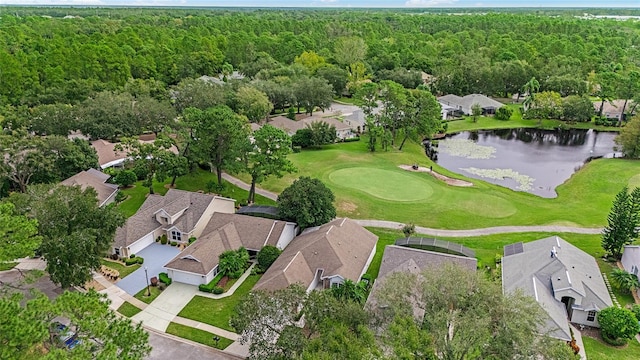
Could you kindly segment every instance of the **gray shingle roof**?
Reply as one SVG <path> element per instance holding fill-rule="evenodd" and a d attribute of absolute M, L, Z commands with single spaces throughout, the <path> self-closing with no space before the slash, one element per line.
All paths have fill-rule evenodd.
<path fill-rule="evenodd" d="M 62 185 L 71 186 L 79 186 L 83 189 L 90 187 L 94 188 L 96 192 L 99 205 L 102 206 L 114 193 L 118 191 L 118 186 L 113 184 L 105 183 L 111 176 L 94 169 L 89 169 L 89 170 L 81 172 L 61 182 Z"/>
<path fill-rule="evenodd" d="M 206 275 L 218 265 L 219 255 L 228 250 L 236 250 L 241 247 L 251 250 L 259 251 L 266 245 L 276 245 L 287 223 L 281 221 L 236 214 L 214 213 L 197 241 L 192 244 L 164 266 L 168 268 Z"/>
<path fill-rule="evenodd" d="M 165 196 L 155 195 L 149 195 L 141 207 L 134 215 L 129 218 L 124 226 L 117 229 L 114 244 L 117 247 L 125 247 L 129 246 L 147 234 L 163 226 L 156 219 L 155 214 L 159 211 L 165 209 L 186 208 L 185 212 L 171 225 L 176 227 L 182 232 L 191 232 L 207 208 L 216 197 L 212 195 L 173 189 L 169 189 Z"/>
<path fill-rule="evenodd" d="M 484 109 L 493 108 L 497 109 L 503 106 L 503 104 L 484 95 L 480 94 L 470 94 L 463 97 L 451 94 L 438 97 L 438 101 L 442 104 L 450 106 L 462 111 L 466 114 L 472 114 L 472 109 L 471 109 L 474 104 L 478 104 Z"/>
<path fill-rule="evenodd" d="M 267 271 L 253 288 L 259 290 L 275 290 L 284 288 L 294 283 L 300 283 L 307 288 L 313 281 L 317 270 L 323 269 L 323 277 L 339 275 L 346 279 L 358 281 L 371 252 L 375 248 L 378 237 L 353 221 L 346 218 L 339 218 L 319 227 L 308 229 L 302 234 L 294 239 Z"/>
<path fill-rule="evenodd" d="M 563 339 L 570 339 L 567 315 L 563 304 L 554 298 L 554 289 L 559 290 L 569 288 L 582 296 L 582 307 L 585 311 L 605 309 L 613 304 L 595 259 L 588 254 L 557 236 L 554 236 L 523 244 L 523 252 L 503 257 L 502 266 L 503 291 L 508 294 L 518 289 L 535 298 L 549 316 L 546 322 L 546 330 L 551 332 L 552 336 Z M 551 251 L 555 248 L 558 256 L 551 257 Z"/>

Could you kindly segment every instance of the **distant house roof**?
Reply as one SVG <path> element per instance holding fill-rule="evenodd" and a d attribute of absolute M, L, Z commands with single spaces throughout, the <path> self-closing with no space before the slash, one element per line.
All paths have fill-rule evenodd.
<path fill-rule="evenodd" d="M 138 211 L 134 215 L 129 218 L 124 226 L 117 229 L 114 244 L 115 247 L 125 247 L 129 246 L 151 232 L 164 226 L 174 227 L 178 228 L 181 232 L 191 232 L 210 204 L 217 199 L 220 201 L 232 201 L 232 200 L 211 195 L 174 189 L 169 189 L 166 195 L 149 195 Z M 170 225 L 164 225 L 158 222 L 155 214 L 161 211 L 165 211 L 170 217 L 182 212 L 178 219 Z"/>
<path fill-rule="evenodd" d="M 472 94 L 461 97 L 453 94 L 449 94 L 444 96 L 439 97 L 438 100 L 441 104 L 445 105 L 450 106 L 468 115 L 472 113 L 472 107 L 474 104 L 478 104 L 484 109 L 497 109 L 503 106 L 503 104 L 484 95 L 480 94 Z"/>
<path fill-rule="evenodd" d="M 624 106 L 625 100 L 614 100 L 610 101 L 604 101 L 602 115 L 607 118 L 611 119 L 615 119 L 619 118 L 621 113 Z M 595 111 L 598 112 L 602 103 L 601 101 L 595 101 L 594 104 Z M 632 101 L 628 101 L 626 106 L 625 111 L 630 111 L 633 107 Z"/>
<path fill-rule="evenodd" d="M 257 290 L 275 290 L 285 288 L 294 283 L 299 283 L 307 288 L 313 283 L 316 274 L 320 273 L 321 278 L 326 278 L 338 275 L 345 279 L 358 281 L 367 263 L 369 255 L 375 248 L 378 237 L 353 221 L 346 218 L 339 218 L 319 227 L 307 229 L 299 236 L 295 238 L 271 266 L 254 287 Z"/>
<path fill-rule="evenodd" d="M 269 119 L 268 124 L 285 131 L 290 135 L 294 134 L 299 130 L 306 128 L 316 122 L 324 122 L 331 126 L 333 125 L 336 129 L 336 131 L 342 131 L 351 129 L 351 126 L 339 120 L 332 118 L 308 118 L 296 121 L 283 116 L 276 116 Z M 262 125 L 255 124 L 257 125 L 251 124 L 253 132 Z"/>
<path fill-rule="evenodd" d="M 113 184 L 105 183 L 111 176 L 94 169 L 90 169 L 86 171 L 83 171 L 61 182 L 62 185 L 71 186 L 80 186 L 83 190 L 87 187 L 91 187 L 96 190 L 99 206 L 103 206 L 107 201 L 110 198 L 118 191 L 118 186 Z"/>
<path fill-rule="evenodd" d="M 557 236 L 553 236 L 532 242 L 505 247 L 505 255 L 502 261 L 502 281 L 504 293 L 510 293 L 520 289 L 526 294 L 534 297 L 549 316 L 546 322 L 545 326 L 550 335 L 556 338 L 567 340 L 571 340 L 567 315 L 564 304 L 555 298 L 554 291 L 571 289 L 575 295 L 581 297 L 581 308 L 586 311 L 593 310 L 600 310 L 613 305 L 595 258 Z M 551 256 L 553 250 L 555 255 Z"/>
<path fill-rule="evenodd" d="M 258 251 L 267 245 L 276 246 L 287 222 L 235 214 L 214 213 L 198 239 L 165 265 L 166 268 L 206 275 L 217 266 L 220 254 L 228 250 L 236 250 L 243 246 L 249 250 Z"/>
<path fill-rule="evenodd" d="M 123 163 L 127 157 L 127 151 L 118 151 L 114 149 L 117 143 L 113 143 L 106 140 L 99 139 L 91 142 L 91 146 L 95 149 L 98 156 L 98 162 L 101 168 L 103 169 Z M 139 141 L 142 143 L 150 143 L 154 142 L 155 136 L 141 136 Z M 169 150 L 178 155 L 178 149 L 173 145 Z"/>
<path fill-rule="evenodd" d="M 219 85 L 223 85 L 225 84 L 224 79 L 224 74 L 220 74 L 214 77 L 206 75 L 204 75 L 197 79 L 207 82 L 212 83 Z M 237 71 L 233 71 L 230 75 L 227 76 L 227 80 L 241 80 L 245 78 L 245 76 L 241 73 Z"/>

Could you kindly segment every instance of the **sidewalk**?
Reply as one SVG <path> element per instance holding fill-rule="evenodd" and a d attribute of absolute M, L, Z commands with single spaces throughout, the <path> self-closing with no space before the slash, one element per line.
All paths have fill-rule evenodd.
<path fill-rule="evenodd" d="M 222 173 L 222 178 L 244 190 L 250 191 L 250 185 L 226 173 Z M 256 187 L 255 192 L 260 195 L 270 199 L 277 202 L 278 195 L 275 193 Z"/>
<path fill-rule="evenodd" d="M 94 279 L 103 286 L 106 288 L 98 292 L 105 293 L 111 301 L 110 308 L 116 311 L 124 302 L 128 302 L 140 309 L 144 310 L 147 306 L 147 304 L 135 298 L 121 289 L 113 283 L 105 279 L 104 276 L 98 273 L 94 273 Z"/>

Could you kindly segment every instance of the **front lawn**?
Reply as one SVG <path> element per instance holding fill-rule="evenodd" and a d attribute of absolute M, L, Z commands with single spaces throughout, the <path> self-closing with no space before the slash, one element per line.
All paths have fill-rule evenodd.
<path fill-rule="evenodd" d="M 128 266 L 125 266 L 125 265 L 118 262 L 112 261 L 105 259 L 101 259 L 101 263 L 106 266 L 118 271 L 120 275 L 120 279 L 124 278 L 136 270 L 140 267 L 140 264 L 136 264 Z"/>
<path fill-rule="evenodd" d="M 131 317 L 142 311 L 142 310 L 138 308 L 130 303 L 125 301 L 117 310 L 117 312 L 127 317 Z"/>
<path fill-rule="evenodd" d="M 640 345 L 636 339 L 629 340 L 628 345 L 619 348 L 617 347 L 610 346 L 598 340 L 585 336 L 582 337 L 587 357 L 590 360 L 636 360 L 640 358 Z"/>
<path fill-rule="evenodd" d="M 134 297 L 139 300 L 145 303 L 149 304 L 163 292 L 156 286 L 157 287 L 151 286 L 149 286 L 150 294 L 150 296 L 147 296 L 147 287 L 146 287 L 138 292 Z"/>
<path fill-rule="evenodd" d="M 220 299 L 214 299 L 196 295 L 182 310 L 178 315 L 179 316 L 201 322 L 231 331 L 236 331 L 229 325 L 229 321 L 234 312 L 236 306 L 244 295 L 247 295 L 262 275 L 250 275 L 236 290 L 233 295 Z"/>
<path fill-rule="evenodd" d="M 167 328 L 165 332 L 179 337 L 203 344 L 212 347 L 223 350 L 231 344 L 234 342 L 229 339 L 222 337 L 218 336 L 219 340 L 217 344 L 213 339 L 215 335 L 206 331 L 194 328 L 171 322 Z"/>

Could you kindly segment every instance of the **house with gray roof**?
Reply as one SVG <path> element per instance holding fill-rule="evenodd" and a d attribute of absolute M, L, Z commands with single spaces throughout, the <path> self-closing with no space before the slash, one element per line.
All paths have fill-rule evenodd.
<path fill-rule="evenodd" d="M 504 293 L 510 293 L 519 290 L 534 298 L 547 314 L 543 331 L 554 338 L 571 341 L 569 322 L 598 328 L 597 312 L 613 305 L 612 301 L 597 264 L 593 257 L 557 236 L 553 236 L 528 243 L 517 243 L 505 246 L 502 262 L 502 284 Z"/>
<path fill-rule="evenodd" d="M 195 285 L 206 284 L 212 281 L 218 273 L 219 256 L 225 251 L 238 249 L 242 247 L 246 248 L 251 256 L 255 256 L 264 246 L 269 245 L 283 249 L 290 243 L 297 233 L 297 227 L 295 223 L 236 214 L 222 213 L 214 213 L 199 237 L 189 246 L 165 265 L 168 275 L 174 281 Z"/>
<path fill-rule="evenodd" d="M 295 238 L 265 273 L 254 287 L 254 290 L 261 290 L 272 291 L 285 288 L 295 283 L 302 285 L 308 291 L 341 285 L 347 279 L 358 282 L 366 271 L 375 253 L 378 237 L 350 219 L 344 218 L 338 218 L 321 226 L 307 229 L 300 235 Z"/>
<path fill-rule="evenodd" d="M 482 110 L 482 115 L 486 115 L 495 114 L 498 108 L 504 106 L 503 104 L 484 95 L 480 94 L 470 94 L 463 97 L 449 93 L 448 95 L 442 96 L 437 99 L 444 109 L 445 105 L 450 112 L 460 111 L 465 115 L 472 115 L 472 108 L 474 104 L 479 104 Z"/>
<path fill-rule="evenodd" d="M 107 181 L 111 176 L 95 169 L 88 169 L 90 170 L 83 171 L 61 182 L 62 185 L 69 186 L 80 186 L 83 190 L 89 187 L 93 188 L 96 191 L 98 203 L 100 207 L 104 206 L 113 202 L 118 191 L 118 185 L 107 183 Z"/>
<path fill-rule="evenodd" d="M 379 306 L 377 296 L 378 291 L 382 288 L 387 279 L 391 274 L 401 272 L 410 273 L 418 276 L 426 270 L 442 267 L 446 264 L 454 264 L 475 273 L 477 266 L 477 259 L 472 257 L 468 257 L 424 250 L 410 247 L 394 245 L 385 246 L 377 279 L 372 288 L 366 306 L 373 309 Z M 414 306 L 414 314 L 417 318 L 421 318 L 425 315 L 422 310 Z"/>
<path fill-rule="evenodd" d="M 640 275 L 640 245 L 625 245 L 623 251 L 621 262 L 625 271 L 638 276 Z M 640 297 L 640 289 L 637 289 L 638 294 Z"/>
<path fill-rule="evenodd" d="M 283 116 L 276 116 L 269 119 L 268 124 L 285 131 L 288 135 L 292 136 L 299 130 L 307 128 L 316 122 L 325 122 L 330 126 L 334 126 L 336 130 L 336 137 L 341 140 L 354 137 L 355 133 L 351 126 L 339 120 L 332 118 L 323 118 L 313 117 L 300 120 L 292 120 Z M 262 126 L 258 124 L 251 124 L 252 131 L 255 131 Z"/>
<path fill-rule="evenodd" d="M 149 195 L 138 211 L 128 219 L 124 226 L 117 229 L 114 242 L 111 251 L 121 257 L 127 257 L 138 252 L 154 242 L 156 238 L 166 234 L 169 241 L 174 241 L 185 245 L 190 237 L 199 237 L 214 213 L 226 213 L 230 214 L 235 212 L 235 200 L 218 196 L 174 189 L 170 189 L 164 196 L 155 194 Z"/>

